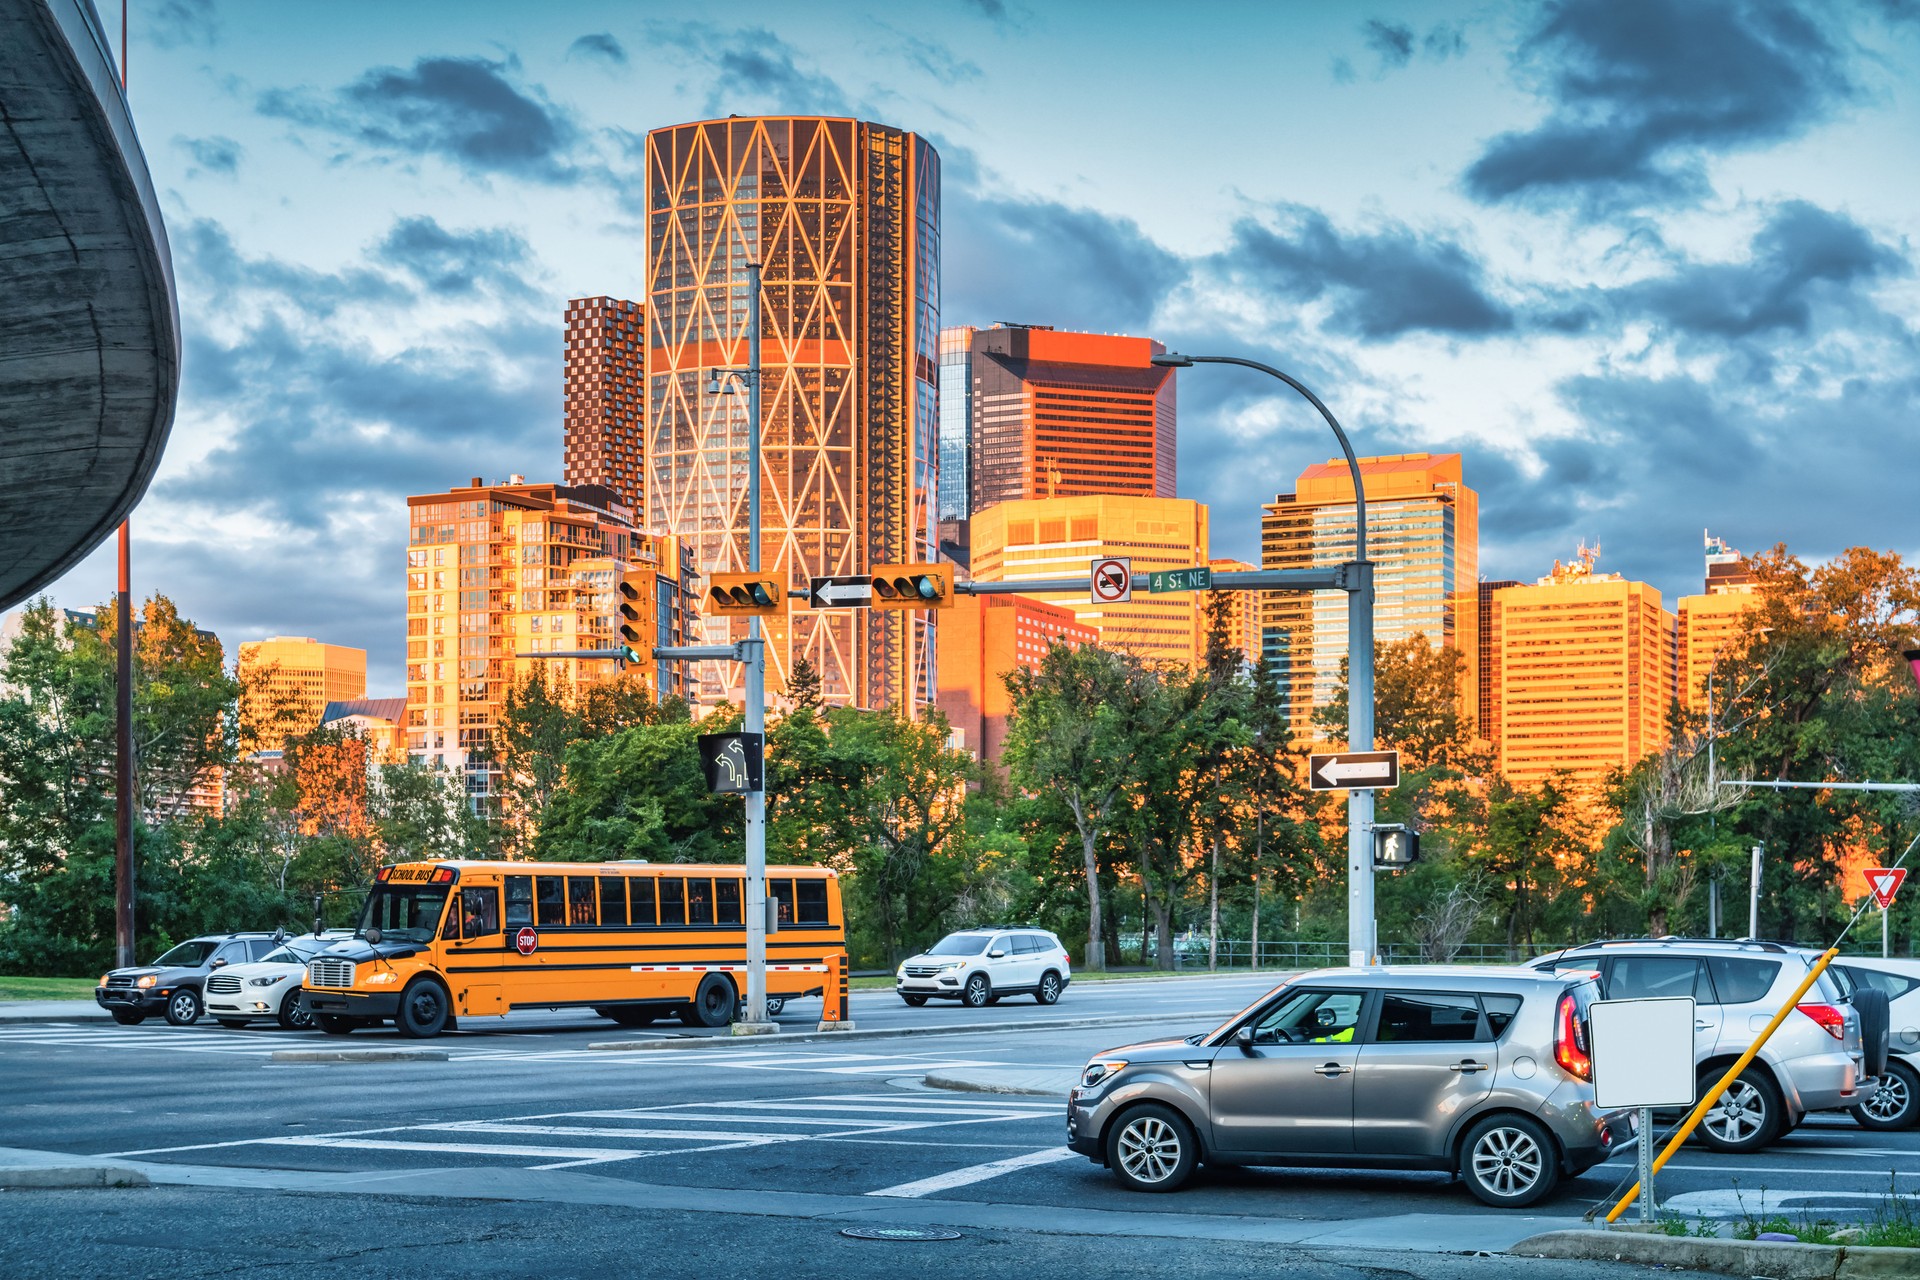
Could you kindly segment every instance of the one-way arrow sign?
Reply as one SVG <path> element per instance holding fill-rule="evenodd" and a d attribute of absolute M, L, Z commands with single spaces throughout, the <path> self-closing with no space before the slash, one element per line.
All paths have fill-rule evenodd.
<path fill-rule="evenodd" d="M 1867 883 L 1878 906 L 1883 910 L 1890 909 L 1895 897 L 1907 874 L 1905 868 L 1869 868 L 1864 873 Z"/>
<path fill-rule="evenodd" d="M 866 576 L 832 576 L 810 578 L 809 605 L 813 609 L 865 606 L 870 604 L 872 596 L 871 579 Z"/>
<path fill-rule="evenodd" d="M 1309 776 L 1310 790 L 1317 791 L 1367 789 L 1393 789 L 1399 783 L 1399 753 L 1395 751 L 1379 752 L 1352 752 L 1311 755 L 1309 759 Z"/>

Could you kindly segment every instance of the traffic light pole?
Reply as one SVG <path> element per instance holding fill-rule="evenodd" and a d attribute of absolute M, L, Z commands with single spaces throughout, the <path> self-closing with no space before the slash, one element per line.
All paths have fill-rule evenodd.
<path fill-rule="evenodd" d="M 766 954 L 767 942 L 766 847 L 766 809 L 763 777 L 744 797 L 746 854 L 745 915 L 747 950 L 747 985 L 744 1017 L 734 1025 L 736 1034 L 761 1034 L 778 1030 L 767 1014 Z M 748 571 L 758 573 L 762 567 L 761 471 L 762 393 L 761 323 L 761 263 L 748 262 L 748 372 Z M 751 735 L 765 734 L 765 645 L 760 616 L 749 618 L 745 688 L 744 730 Z"/>

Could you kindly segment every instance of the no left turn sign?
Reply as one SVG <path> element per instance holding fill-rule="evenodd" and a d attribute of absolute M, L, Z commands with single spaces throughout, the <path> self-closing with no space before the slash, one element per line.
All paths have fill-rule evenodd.
<path fill-rule="evenodd" d="M 1112 557 L 1091 561 L 1091 597 L 1094 604 L 1109 604 L 1127 602 L 1131 600 L 1133 579 L 1130 557 Z"/>

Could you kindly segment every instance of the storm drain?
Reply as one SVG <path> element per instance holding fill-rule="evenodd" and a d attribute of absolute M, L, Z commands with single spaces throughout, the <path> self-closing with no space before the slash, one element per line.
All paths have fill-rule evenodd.
<path fill-rule="evenodd" d="M 841 1230 L 840 1234 L 851 1239 L 897 1242 L 928 1242 L 956 1240 L 962 1238 L 960 1232 L 938 1227 L 849 1227 Z"/>

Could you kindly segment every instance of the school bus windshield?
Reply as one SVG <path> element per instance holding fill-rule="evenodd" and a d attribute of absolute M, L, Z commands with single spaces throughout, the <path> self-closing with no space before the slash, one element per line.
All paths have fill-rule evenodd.
<path fill-rule="evenodd" d="M 449 885 L 394 885 L 382 884 L 374 887 L 367 899 L 356 927 L 356 936 L 364 935 L 369 928 L 378 927 L 382 932 L 383 938 L 425 943 L 433 940 L 449 890 Z"/>

